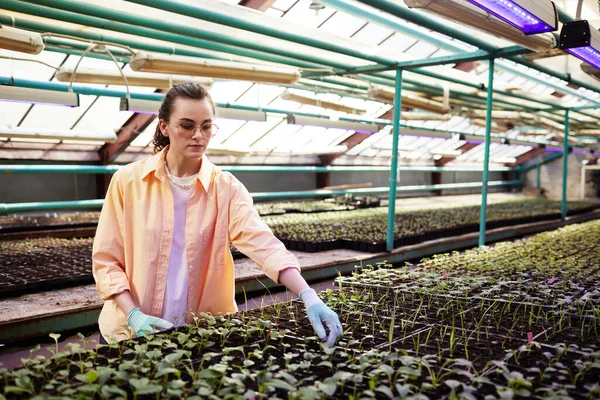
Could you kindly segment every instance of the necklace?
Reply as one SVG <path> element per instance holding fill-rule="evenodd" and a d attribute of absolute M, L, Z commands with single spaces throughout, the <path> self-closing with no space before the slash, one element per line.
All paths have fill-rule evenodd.
<path fill-rule="evenodd" d="M 183 184 L 178 181 L 178 179 L 182 179 L 173 176 L 168 166 L 168 164 L 166 158 L 166 154 L 165 156 L 165 171 L 169 179 L 173 184 L 182 189 L 187 190 L 191 190 L 195 185 L 195 181 L 199 173 L 198 171 L 194 177 L 193 175 L 194 178 L 190 184 Z"/>

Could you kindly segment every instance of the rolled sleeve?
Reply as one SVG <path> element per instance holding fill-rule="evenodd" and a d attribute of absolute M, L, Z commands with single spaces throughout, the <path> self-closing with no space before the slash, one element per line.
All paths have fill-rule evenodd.
<path fill-rule="evenodd" d="M 103 299 L 106 300 L 117 294 L 130 289 L 129 282 L 124 267 L 124 249 L 122 227 L 123 229 L 123 199 L 118 170 L 112 177 L 100 216 L 93 245 L 92 258 L 92 271 L 96 284 L 97 289 Z"/>
<path fill-rule="evenodd" d="M 274 236 L 271 230 L 261 219 L 258 213 L 253 207 L 252 197 L 245 187 L 235 177 L 231 176 L 229 239 L 238 250 L 250 257 L 267 276 L 279 285 L 279 274 L 283 269 L 294 268 L 300 271 L 300 266 L 296 257 L 287 250 L 281 241 Z"/>

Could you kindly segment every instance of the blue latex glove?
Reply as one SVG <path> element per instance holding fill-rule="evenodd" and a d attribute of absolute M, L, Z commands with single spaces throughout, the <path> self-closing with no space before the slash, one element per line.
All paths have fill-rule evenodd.
<path fill-rule="evenodd" d="M 306 289 L 300 292 L 299 297 L 305 304 L 308 318 L 312 325 L 318 337 L 322 340 L 326 339 L 329 347 L 333 347 L 337 339 L 342 335 L 343 331 L 342 325 L 337 314 L 318 298 L 314 289 Z M 329 335 L 327 336 L 323 323 L 324 321 L 329 331 Z"/>
<path fill-rule="evenodd" d="M 127 319 L 128 325 L 134 329 L 138 337 L 144 336 L 146 334 L 151 334 L 168 329 L 173 328 L 173 324 L 163 319 L 144 314 L 139 307 L 136 307 L 130 311 Z"/>

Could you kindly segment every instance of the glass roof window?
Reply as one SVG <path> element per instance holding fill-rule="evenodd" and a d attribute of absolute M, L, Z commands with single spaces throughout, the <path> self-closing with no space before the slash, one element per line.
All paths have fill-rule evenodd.
<path fill-rule="evenodd" d="M 393 31 L 377 24 L 369 23 L 363 28 L 355 34 L 352 38 L 363 44 L 372 46 L 376 46 L 381 43 L 391 35 L 393 34 Z"/>
<path fill-rule="evenodd" d="M 273 128 L 273 129 L 260 138 L 252 145 L 253 149 L 259 150 L 272 151 L 280 145 L 288 140 L 300 130 L 303 126 L 293 125 L 289 125 L 285 123 L 282 123 Z"/>
<path fill-rule="evenodd" d="M 153 122 L 130 143 L 130 146 L 137 147 L 145 147 L 150 145 L 155 133 L 158 122 L 156 118 Z"/>
<path fill-rule="evenodd" d="M 302 25 L 307 26 L 312 28 L 316 28 L 329 18 L 336 10 L 331 7 L 326 7 L 317 11 L 310 8 L 311 0 L 299 0 L 283 15 L 283 19 L 294 22 L 300 21 Z"/>
<path fill-rule="evenodd" d="M 268 117 L 266 122 L 249 121 L 223 142 L 222 143 L 225 147 L 230 146 L 237 148 L 250 149 L 250 146 L 274 127 L 278 124 L 282 123 L 283 119 L 278 117 Z"/>

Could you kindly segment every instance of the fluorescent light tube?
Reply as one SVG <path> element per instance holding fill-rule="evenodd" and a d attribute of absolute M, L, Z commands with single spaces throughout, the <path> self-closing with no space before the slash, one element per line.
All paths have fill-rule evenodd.
<path fill-rule="evenodd" d="M 14 86 L 0 86 L 0 101 L 4 100 L 37 104 L 58 105 L 72 107 L 79 107 L 79 95 L 72 92 L 63 92 L 51 90 L 18 87 Z"/>
<path fill-rule="evenodd" d="M 263 122 L 267 120 L 266 112 L 262 111 L 254 110 L 247 110 L 225 107 L 216 107 L 216 118 L 233 119 L 249 121 L 254 121 Z"/>
<path fill-rule="evenodd" d="M 14 28 L 3 25 L 0 25 L 0 48 L 20 52 L 31 54 L 38 54 L 45 48 L 40 34 L 24 30 Z"/>
<path fill-rule="evenodd" d="M 450 114 L 441 114 L 426 112 L 420 112 L 402 111 L 400 114 L 400 120 L 423 121 L 447 121 L 451 119 L 452 115 Z"/>
<path fill-rule="evenodd" d="M 253 110 L 248 110 L 225 107 L 216 107 L 216 118 L 232 119 L 236 119 L 248 121 L 255 121 L 262 122 L 266 121 L 266 112 Z M 149 100 L 120 98 L 120 111 L 127 111 L 139 113 L 153 114 L 157 114 L 162 102 L 161 101 Z"/>
<path fill-rule="evenodd" d="M 439 138 L 452 139 L 452 133 L 448 132 L 432 130 L 428 129 L 410 128 L 401 127 L 399 132 L 400 136 L 407 136 L 430 137 L 435 137 Z"/>
<path fill-rule="evenodd" d="M 287 123 L 294 125 L 305 125 L 329 128 L 352 130 L 358 132 L 366 132 L 370 133 L 377 132 L 379 129 L 377 125 L 373 123 L 365 123 L 352 121 L 336 120 L 325 118 L 304 116 L 292 114 L 287 114 Z"/>
<path fill-rule="evenodd" d="M 484 143 L 485 141 L 485 135 L 465 134 L 461 134 L 460 136 L 460 140 L 465 140 L 473 142 L 474 141 L 480 143 Z M 496 136 L 494 135 L 490 137 L 490 142 L 493 143 L 498 143 L 505 144 L 508 140 L 504 137 Z"/>
<path fill-rule="evenodd" d="M 410 94 L 401 94 L 402 102 L 402 106 L 411 107 L 433 112 L 443 114 L 450 112 L 450 108 L 442 103 L 422 97 Z M 393 89 L 380 86 L 371 86 L 368 90 L 368 96 L 380 101 L 393 103 L 395 95 Z"/>
<path fill-rule="evenodd" d="M 13 138 L 40 139 L 70 140 L 77 141 L 84 141 L 112 143 L 116 141 L 117 137 L 114 131 L 104 131 L 100 132 L 92 131 L 70 130 L 47 129 L 37 128 L 7 127 L 0 127 L 0 137 Z"/>
<path fill-rule="evenodd" d="M 403 0 L 408 7 L 422 9 L 449 20 L 460 23 L 521 45 L 527 48 L 537 51 L 546 51 L 556 47 L 556 41 L 553 35 L 549 33 L 534 35 L 526 35 L 518 29 L 506 23 L 500 19 L 465 0 Z"/>
<path fill-rule="evenodd" d="M 600 32 L 591 28 L 587 20 L 578 20 L 563 24 L 560 36 L 560 43 L 559 48 L 564 50 L 577 57 L 600 70 Z"/>
<path fill-rule="evenodd" d="M 170 89 L 173 85 L 191 81 L 202 84 L 207 87 L 211 87 L 213 83 L 213 79 L 162 74 L 129 72 L 124 72 L 128 86 L 152 87 L 160 89 Z M 119 71 L 115 70 L 92 69 L 86 68 L 78 68 L 76 72 L 74 82 L 96 84 L 119 85 L 125 86 L 125 83 Z M 63 82 L 71 82 L 74 68 L 60 67 L 56 74 L 56 80 Z"/>
<path fill-rule="evenodd" d="M 131 68 L 136 71 L 198 76 L 268 83 L 283 84 L 292 84 L 297 82 L 301 75 L 297 69 L 292 68 L 265 66 L 267 65 L 246 64 L 237 62 L 203 59 L 192 57 L 159 54 L 155 53 L 151 54 L 139 51 L 132 59 L 130 63 Z"/>
<path fill-rule="evenodd" d="M 335 102 L 322 100 L 318 98 L 300 95 L 286 90 L 279 97 L 284 100 L 293 101 L 301 104 L 310 105 L 347 113 L 351 114 L 355 114 L 362 115 L 366 113 L 366 109 L 355 108 L 338 103 Z"/>
<path fill-rule="evenodd" d="M 468 0 L 472 3 L 501 19 L 528 35 L 543 33 L 557 30 L 558 24 L 558 19 L 556 9 L 554 3 L 549 0 Z"/>

